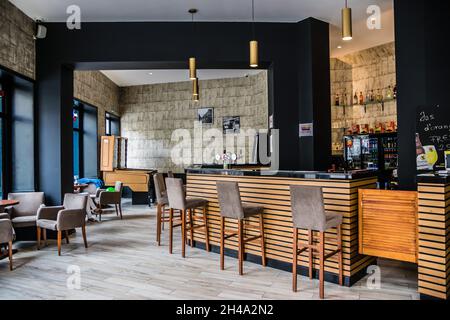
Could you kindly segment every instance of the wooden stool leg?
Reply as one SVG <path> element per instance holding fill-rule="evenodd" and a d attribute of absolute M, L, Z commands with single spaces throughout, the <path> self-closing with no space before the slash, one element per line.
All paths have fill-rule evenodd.
<path fill-rule="evenodd" d="M 266 260 L 265 243 L 264 224 L 264 218 L 262 213 L 259 218 L 260 229 L 261 243 L 261 253 L 262 265 L 265 266 L 266 266 Z"/>
<path fill-rule="evenodd" d="M 117 204 L 113 204 L 115 205 L 116 216 L 119 216 L 118 205 Z"/>
<path fill-rule="evenodd" d="M 57 240 L 58 252 L 58 256 L 62 255 L 61 254 L 61 241 L 62 233 L 59 229 L 57 232 Z"/>
<path fill-rule="evenodd" d="M 244 231 L 243 220 L 239 220 L 238 223 L 238 242 L 239 250 L 238 254 L 239 270 L 239 275 L 243 275 L 243 266 L 244 250 L 243 235 Z"/>
<path fill-rule="evenodd" d="M 169 253 L 172 254 L 173 248 L 173 210 L 174 209 L 170 208 L 169 215 Z"/>
<path fill-rule="evenodd" d="M 70 243 L 69 240 L 69 233 L 66 229 L 65 231 L 65 236 L 67 245 L 68 244 Z"/>
<path fill-rule="evenodd" d="M 220 224 L 220 269 L 223 270 L 224 270 L 224 250 L 225 240 L 224 242 L 225 234 L 225 218 L 223 217 L 221 217 Z"/>
<path fill-rule="evenodd" d="M 40 250 L 41 232 L 41 228 L 39 227 L 37 227 L 37 250 Z"/>
<path fill-rule="evenodd" d="M 310 247 L 308 251 L 309 251 L 309 278 L 312 279 L 313 279 L 313 249 Z M 313 232 L 312 230 L 308 230 L 308 243 L 311 247 L 313 244 Z"/>
<path fill-rule="evenodd" d="M 42 232 L 44 241 L 44 245 L 46 248 L 47 244 L 47 231 L 46 229 L 42 229 Z"/>
<path fill-rule="evenodd" d="M 9 241 L 8 244 L 8 251 L 9 261 L 10 271 L 14 270 L 13 269 L 13 264 L 12 247 L 12 241 Z"/>
<path fill-rule="evenodd" d="M 342 229 L 340 224 L 337 228 L 337 240 L 338 244 L 337 244 L 339 252 L 338 253 L 338 258 L 339 276 L 339 285 L 343 286 L 343 261 L 342 242 Z"/>
<path fill-rule="evenodd" d="M 161 214 L 162 206 L 159 204 L 157 204 L 157 230 L 156 239 L 158 246 L 160 246 L 161 228 Z"/>
<path fill-rule="evenodd" d="M 82 226 L 82 231 L 83 239 L 85 247 L 85 248 L 89 248 L 88 247 L 86 232 L 86 227 L 84 226 Z"/>
<path fill-rule="evenodd" d="M 292 283 L 293 287 L 292 285 L 293 292 L 297 292 L 297 261 L 298 241 L 298 229 L 294 227 L 293 230 L 293 251 L 292 270 L 292 277 L 293 275 Z"/>
<path fill-rule="evenodd" d="M 206 206 L 204 207 L 203 208 L 203 216 L 205 232 L 205 235 L 206 249 L 208 253 L 210 251 L 209 236 L 208 222 L 207 215 L 207 210 Z"/>
<path fill-rule="evenodd" d="M 190 239 L 190 246 L 193 247 L 194 242 L 194 225 L 193 214 L 192 210 L 194 209 L 189 209 L 189 221 Z"/>
<path fill-rule="evenodd" d="M 181 228 L 182 234 L 182 257 L 185 258 L 185 254 L 186 240 L 186 212 L 185 210 L 181 210 L 181 216 L 182 224 Z"/>
<path fill-rule="evenodd" d="M 325 245 L 325 232 L 320 232 L 320 237 L 319 235 L 320 240 L 319 247 L 320 261 L 319 280 L 319 293 L 320 299 L 324 299 L 324 265 Z"/>
<path fill-rule="evenodd" d="M 165 207 L 164 204 L 161 208 L 161 213 L 160 211 L 161 215 L 160 214 L 161 221 L 161 229 L 164 230 L 165 226 Z"/>
<path fill-rule="evenodd" d="M 120 202 L 118 205 L 120 216 L 121 221 L 123 219 L 122 210 L 122 206 Z"/>

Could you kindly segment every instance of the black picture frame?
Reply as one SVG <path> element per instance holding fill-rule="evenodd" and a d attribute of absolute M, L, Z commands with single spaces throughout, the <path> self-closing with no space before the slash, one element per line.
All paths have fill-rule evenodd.
<path fill-rule="evenodd" d="M 226 134 L 239 134 L 240 132 L 240 116 L 226 116 L 228 117 L 223 117 L 223 133 Z"/>
<path fill-rule="evenodd" d="M 197 118 L 200 123 L 205 124 L 213 124 L 214 122 L 214 109 L 209 107 L 205 107 L 207 108 L 201 108 L 197 109 Z"/>

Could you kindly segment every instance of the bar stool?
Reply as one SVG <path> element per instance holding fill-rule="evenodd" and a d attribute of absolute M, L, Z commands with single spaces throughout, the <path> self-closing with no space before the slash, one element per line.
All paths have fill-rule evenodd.
<path fill-rule="evenodd" d="M 217 181 L 216 185 L 220 209 L 221 220 L 220 227 L 221 232 L 220 239 L 220 266 L 221 270 L 224 270 L 224 252 L 225 240 L 234 236 L 238 236 L 238 248 L 239 274 L 243 276 L 243 262 L 244 258 L 245 244 L 260 239 L 262 265 L 266 267 L 266 262 L 264 236 L 264 232 L 263 207 L 253 205 L 241 202 L 238 183 L 232 182 Z M 231 230 L 225 230 L 225 220 L 226 218 L 238 220 L 238 229 L 237 233 Z M 257 230 L 261 234 L 246 239 L 244 238 L 245 230 L 244 226 L 248 229 Z M 250 225 L 250 224 L 245 225 L 246 218 L 259 216 L 259 226 Z"/>
<path fill-rule="evenodd" d="M 186 232 L 190 231 L 190 244 L 192 248 L 193 246 L 194 230 L 200 228 L 204 229 L 206 247 L 206 251 L 210 251 L 208 228 L 208 221 L 206 212 L 206 208 L 208 204 L 208 200 L 197 198 L 186 198 L 182 180 L 177 178 L 166 178 L 167 193 L 170 210 L 169 222 L 170 224 L 170 236 L 169 251 L 172 255 L 173 239 L 173 228 L 181 225 L 173 225 L 174 219 L 174 210 L 179 210 L 181 217 L 182 241 L 182 257 L 185 258 Z M 202 217 L 196 216 L 195 209 L 202 208 Z M 201 221 L 202 225 L 195 225 L 195 221 Z M 186 221 L 186 215 L 189 214 L 189 222 Z"/>
<path fill-rule="evenodd" d="M 297 186 L 290 186 L 292 212 L 293 220 L 293 262 L 292 266 L 293 278 L 293 291 L 297 293 L 297 263 L 298 255 L 308 250 L 309 254 L 309 278 L 313 279 L 313 250 L 319 252 L 319 291 L 320 299 L 324 299 L 324 264 L 326 260 L 337 254 L 338 256 L 339 280 L 339 285 L 343 286 L 343 267 L 341 226 L 343 217 L 339 214 L 325 212 L 322 187 Z M 337 249 L 325 255 L 325 232 L 332 228 L 337 228 Z M 308 244 L 298 244 L 298 229 L 304 229 L 308 230 Z M 319 243 L 316 245 L 313 244 L 313 231 L 319 232 Z"/>

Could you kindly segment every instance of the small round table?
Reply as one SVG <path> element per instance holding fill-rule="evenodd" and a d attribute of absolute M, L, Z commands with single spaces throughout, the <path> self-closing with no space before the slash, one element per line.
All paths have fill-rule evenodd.
<path fill-rule="evenodd" d="M 0 213 L 3 213 L 5 208 L 6 207 L 11 206 L 18 205 L 20 202 L 16 200 L 0 200 Z"/>
<path fill-rule="evenodd" d="M 88 184 L 74 184 L 74 191 L 76 192 L 80 192 L 81 190 L 82 189 L 88 187 Z"/>

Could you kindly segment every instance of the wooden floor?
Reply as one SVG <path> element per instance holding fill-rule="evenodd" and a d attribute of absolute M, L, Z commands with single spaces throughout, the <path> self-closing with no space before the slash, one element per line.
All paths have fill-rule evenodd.
<path fill-rule="evenodd" d="M 7 260 L 0 261 L 0 299 L 198 299 L 318 299 L 318 281 L 299 277 L 299 293 L 291 293 L 291 273 L 261 266 L 248 262 L 244 266 L 244 276 L 238 276 L 237 259 L 227 257 L 225 261 L 226 271 L 219 271 L 219 255 L 188 247 L 186 259 L 182 259 L 180 253 L 180 233 L 178 228 L 175 233 L 174 255 L 168 255 L 167 228 L 163 234 L 162 247 L 157 247 L 155 241 L 155 210 L 144 206 L 124 205 L 124 217 L 122 221 L 112 214 L 104 215 L 102 222 L 89 224 L 87 230 L 89 248 L 85 249 L 82 244 L 81 232 L 72 235 L 70 244 L 63 244 L 61 257 L 58 257 L 55 241 L 50 241 L 47 247 L 37 251 L 34 242 L 23 242 L 14 244 L 20 250 L 14 257 L 14 271 L 9 272 Z M 374 299 L 403 300 L 418 299 L 417 286 L 417 268 L 412 265 L 383 260 L 378 262 L 381 269 L 381 289 L 369 290 L 366 278 L 350 288 L 327 283 L 325 289 L 326 299 Z M 68 289 L 67 282 L 73 279 L 68 272 L 69 267 L 75 270 L 79 267 L 80 273 L 80 289 Z"/>

